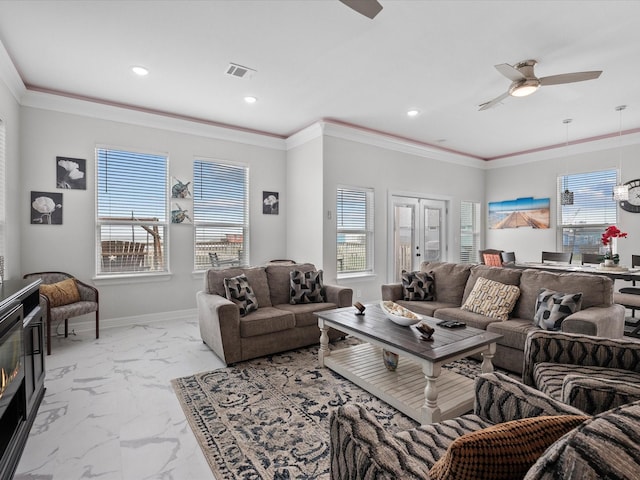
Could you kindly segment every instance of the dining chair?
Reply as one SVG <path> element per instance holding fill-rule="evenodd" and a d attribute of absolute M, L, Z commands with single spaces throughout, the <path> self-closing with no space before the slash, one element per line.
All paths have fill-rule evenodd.
<path fill-rule="evenodd" d="M 614 302 L 622 305 L 626 308 L 630 309 L 632 313 L 631 318 L 633 320 L 626 320 L 624 325 L 634 327 L 631 331 L 626 333 L 626 335 L 633 336 L 640 336 L 640 320 L 635 320 L 635 311 L 640 309 L 640 287 L 636 287 L 636 280 L 632 280 L 632 286 L 621 288 L 618 292 L 614 292 Z M 640 266 L 640 255 L 632 255 L 631 268 Z"/>
<path fill-rule="evenodd" d="M 515 264 L 516 260 L 515 252 L 508 252 L 502 251 L 501 254 L 502 263 L 505 264 Z"/>
<path fill-rule="evenodd" d="M 570 264 L 572 260 L 573 252 L 550 252 L 542 251 L 542 263 L 548 262 L 565 263 Z"/>
<path fill-rule="evenodd" d="M 501 255 L 503 251 L 495 249 L 485 249 L 483 250 L 479 250 L 479 255 L 480 263 L 485 265 L 496 266 L 502 266 L 502 260 Z"/>
<path fill-rule="evenodd" d="M 589 264 L 600 264 L 603 260 L 603 256 L 599 254 L 586 253 L 582 253 L 581 256 L 581 263 L 582 265 Z"/>

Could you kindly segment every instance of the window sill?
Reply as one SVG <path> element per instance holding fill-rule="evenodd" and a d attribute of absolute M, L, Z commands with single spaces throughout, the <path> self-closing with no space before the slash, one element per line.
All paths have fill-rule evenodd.
<path fill-rule="evenodd" d="M 121 274 L 94 276 L 92 280 L 95 285 L 113 285 L 162 282 L 171 280 L 172 274 L 168 272 L 160 272 L 162 273 L 130 274 Z"/>
<path fill-rule="evenodd" d="M 359 273 L 339 274 L 336 276 L 337 280 L 357 280 L 374 279 L 378 275 L 373 272 L 357 272 Z"/>

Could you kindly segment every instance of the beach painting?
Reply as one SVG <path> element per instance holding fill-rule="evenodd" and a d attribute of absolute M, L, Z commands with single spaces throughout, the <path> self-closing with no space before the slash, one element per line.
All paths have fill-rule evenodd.
<path fill-rule="evenodd" d="M 550 225 L 550 198 L 542 198 L 525 197 L 517 199 L 495 202 L 489 202 L 488 215 L 488 223 L 490 229 L 522 228 L 544 229 L 548 229 Z"/>

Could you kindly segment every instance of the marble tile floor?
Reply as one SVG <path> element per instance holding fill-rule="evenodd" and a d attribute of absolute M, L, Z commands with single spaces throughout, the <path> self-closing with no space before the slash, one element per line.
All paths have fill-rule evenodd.
<path fill-rule="evenodd" d="M 111 480 L 210 480 L 214 477 L 188 424 L 170 384 L 170 379 L 222 367 L 222 363 L 201 341 L 196 318 L 187 322 L 183 319 L 150 324 L 104 329 L 97 341 L 89 332 L 67 337 L 55 337 L 52 342 L 52 354 L 46 358 L 46 392 L 13 480 L 73 480 L 88 479 Z"/>

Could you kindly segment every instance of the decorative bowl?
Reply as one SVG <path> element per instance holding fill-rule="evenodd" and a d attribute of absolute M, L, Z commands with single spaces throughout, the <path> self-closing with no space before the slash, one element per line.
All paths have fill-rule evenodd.
<path fill-rule="evenodd" d="M 423 320 L 421 316 L 391 301 L 380 301 L 380 306 L 384 314 L 395 323 L 402 326 L 411 326 Z"/>

